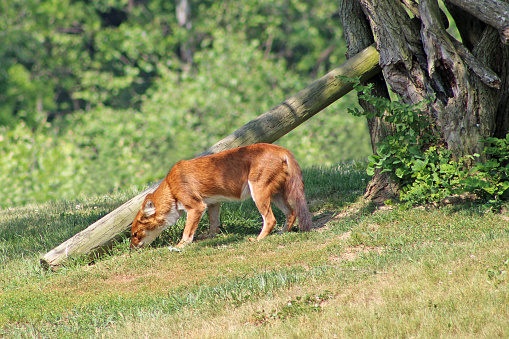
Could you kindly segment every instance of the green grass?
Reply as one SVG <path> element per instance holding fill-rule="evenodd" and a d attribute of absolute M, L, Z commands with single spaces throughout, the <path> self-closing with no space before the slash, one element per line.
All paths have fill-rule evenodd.
<path fill-rule="evenodd" d="M 363 164 L 349 164 L 326 168 L 304 170 L 307 197 L 310 204 L 316 229 L 309 233 L 292 232 L 282 235 L 273 235 L 257 243 L 246 240 L 260 231 L 261 219 L 252 203 L 226 204 L 222 211 L 222 234 L 216 238 L 196 242 L 181 253 L 167 251 L 167 246 L 178 242 L 183 226 L 182 222 L 165 232 L 152 247 L 132 253 L 128 251 L 128 239 L 114 248 L 112 252 L 90 265 L 83 260 L 76 260 L 57 272 L 49 273 L 39 267 L 39 257 L 123 202 L 138 191 L 134 189 L 109 196 L 92 197 L 0 210 L 0 337 L 17 338 L 124 338 L 139 337 L 162 338 L 176 337 L 217 338 L 303 338 L 452 337 L 456 338 L 505 337 L 509 336 L 509 232 L 507 211 L 500 214 L 484 213 L 476 205 L 458 205 L 432 209 L 380 209 L 360 201 L 369 177 L 364 174 Z M 204 219 L 200 231 L 207 231 Z M 278 212 L 276 216 L 281 222 L 284 216 Z"/>

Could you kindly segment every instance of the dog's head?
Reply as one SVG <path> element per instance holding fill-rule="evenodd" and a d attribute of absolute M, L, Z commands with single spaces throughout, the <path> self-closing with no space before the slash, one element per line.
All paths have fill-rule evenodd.
<path fill-rule="evenodd" d="M 169 226 L 175 223 L 180 215 L 176 208 L 176 205 L 174 201 L 169 202 L 170 211 L 164 206 L 160 206 L 154 198 L 152 194 L 148 194 L 143 203 L 132 224 L 131 233 L 131 249 L 141 248 L 149 244 Z"/>

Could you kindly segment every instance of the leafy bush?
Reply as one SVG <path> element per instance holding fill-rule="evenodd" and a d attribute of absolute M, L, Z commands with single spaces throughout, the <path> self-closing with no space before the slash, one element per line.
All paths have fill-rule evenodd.
<path fill-rule="evenodd" d="M 34 131 L 22 123 L 11 129 L 3 128 L 0 144 L 0 178 L 5 184 L 1 186 L 0 193 L 3 198 L 0 206 L 9 206 L 32 202 L 38 202 L 53 199 L 71 198 L 81 194 L 89 194 L 93 192 L 104 193 L 124 185 L 138 185 L 151 180 L 147 175 L 146 165 L 142 161 L 142 155 L 133 152 L 140 143 L 129 144 L 126 139 L 131 140 L 130 134 L 135 134 L 136 124 L 132 116 L 141 120 L 140 114 L 129 115 L 124 112 L 113 112 L 104 110 L 93 114 L 89 114 L 73 118 L 73 124 L 88 127 L 84 129 L 64 129 L 61 133 L 49 124 L 43 125 Z M 95 119 L 96 125 L 86 123 L 86 119 Z M 131 122 L 119 124 L 120 117 Z M 97 116 L 102 114 L 101 121 Z M 110 117 L 109 121 L 104 117 Z"/>
<path fill-rule="evenodd" d="M 416 169 L 414 175 L 414 182 L 404 188 L 401 195 L 402 199 L 412 204 L 431 202 L 438 202 L 449 196 L 467 193 L 473 194 L 488 207 L 498 208 L 509 196 L 509 165 L 507 161 L 509 157 L 509 134 L 505 139 L 489 138 L 481 141 L 489 145 L 483 151 L 481 155 L 477 154 L 465 156 L 455 160 L 451 152 L 443 148 L 439 149 L 432 147 L 426 153 L 426 163 L 421 167 Z M 472 166 L 468 166 L 469 162 L 476 161 Z M 479 161 L 483 157 L 486 161 Z"/>
<path fill-rule="evenodd" d="M 491 205 L 498 207 L 502 200 L 506 200 L 509 196 L 509 134 L 504 138 L 488 138 L 482 141 L 489 145 L 484 148 L 483 152 L 487 160 L 483 162 L 477 162 L 466 175 L 463 176 L 461 183 L 465 188 L 466 191 L 472 192 L 485 200 Z"/>
<path fill-rule="evenodd" d="M 0 194 L 3 198 L 0 205 L 4 207 L 22 204 L 29 202 L 39 202 L 54 199 L 73 198 L 82 194 L 103 194 L 119 188 L 135 185 L 142 185 L 162 179 L 172 163 L 183 157 L 175 147 L 164 126 L 164 121 L 158 117 L 145 116 L 137 111 L 115 111 L 105 108 L 67 117 L 58 129 L 47 123 L 34 130 L 21 123 L 12 129 L 2 128 L 0 140 L 0 180 L 5 183 L 0 187 Z"/>

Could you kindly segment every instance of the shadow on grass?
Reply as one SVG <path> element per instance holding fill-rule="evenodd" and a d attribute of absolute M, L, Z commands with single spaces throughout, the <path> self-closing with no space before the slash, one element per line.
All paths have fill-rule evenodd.
<path fill-rule="evenodd" d="M 9 258 L 17 257 L 28 251 L 32 253 L 48 251 L 105 216 L 124 202 L 132 192 L 109 196 L 99 196 L 95 197 L 53 202 L 16 209 L 15 215 L 0 223 L 0 239 L 6 240 L 9 245 Z M 310 203 L 310 209 L 315 214 L 313 221 L 314 229 L 322 229 L 339 214 L 337 210 L 356 202 L 363 193 L 368 177 L 353 164 L 344 164 L 326 168 L 315 168 L 304 171 L 307 198 Z M 247 201 L 242 203 L 230 204 L 223 204 L 221 235 L 215 238 L 195 242 L 199 247 L 219 247 L 243 241 L 249 236 L 257 236 L 262 229 L 262 219 L 253 202 Z M 186 218 L 181 218 L 177 224 L 166 231 L 153 243 L 152 247 L 174 246 L 181 238 Z M 284 221 L 284 215 L 278 208 L 273 208 L 279 227 L 275 231 L 279 230 Z M 206 214 L 201 222 L 197 234 L 208 232 L 208 219 Z M 296 231 L 298 227 L 294 227 L 292 231 Z"/>
<path fill-rule="evenodd" d="M 11 260 L 21 256 L 32 255 L 38 256 L 42 252 L 47 252 L 86 228 L 91 224 L 105 215 L 119 203 L 115 201 L 109 201 L 82 202 L 78 200 L 71 201 L 61 201 L 35 205 L 30 205 L 10 210 L 0 211 L 0 237 L 3 241 L 2 246 L 2 260 Z M 2 214 L 7 216 L 3 219 Z"/>
<path fill-rule="evenodd" d="M 203 248 L 218 248 L 241 242 L 246 241 L 245 235 L 239 234 L 231 233 L 229 234 L 222 234 L 215 236 L 217 237 L 201 240 L 196 242 L 195 246 Z"/>

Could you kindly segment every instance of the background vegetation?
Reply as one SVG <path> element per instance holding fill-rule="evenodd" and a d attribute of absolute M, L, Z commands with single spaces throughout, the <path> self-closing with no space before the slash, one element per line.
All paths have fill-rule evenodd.
<path fill-rule="evenodd" d="M 0 33 L 3 42 L 0 48 L 0 178 L 0 207 L 109 192 L 131 185 L 144 185 L 162 178 L 176 160 L 191 157 L 304 87 L 319 76 L 344 61 L 345 49 L 335 1 L 326 1 L 317 6 L 310 0 L 262 1 L 192 1 L 190 29 L 178 26 L 174 1 L 107 0 L 63 1 L 14 0 L 0 3 Z M 348 96 L 282 139 L 279 143 L 292 150 L 303 167 L 366 158 L 371 150 L 364 120 L 347 115 L 347 108 L 355 105 L 355 96 Z M 184 48 L 192 52 L 193 60 L 190 64 L 183 56 Z"/>

